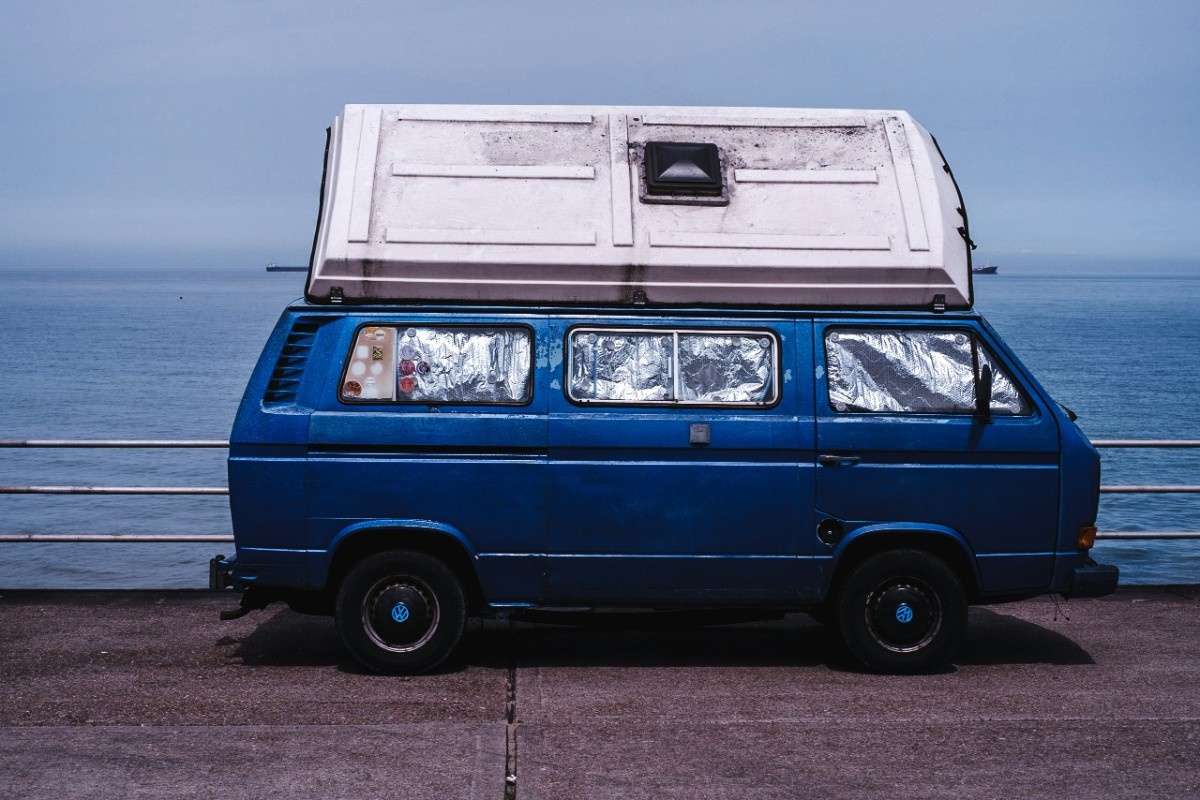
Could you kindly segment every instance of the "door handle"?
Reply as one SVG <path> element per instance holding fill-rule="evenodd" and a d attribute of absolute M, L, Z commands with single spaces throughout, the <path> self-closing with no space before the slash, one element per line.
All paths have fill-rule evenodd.
<path fill-rule="evenodd" d="M 818 463 L 827 466 L 851 466 L 858 463 L 860 459 L 860 456 L 826 454 L 822 454 L 818 456 Z"/>

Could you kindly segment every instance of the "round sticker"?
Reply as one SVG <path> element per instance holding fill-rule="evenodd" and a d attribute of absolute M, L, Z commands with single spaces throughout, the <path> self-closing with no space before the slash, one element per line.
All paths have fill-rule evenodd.
<path fill-rule="evenodd" d="M 427 375 L 430 371 L 430 367 L 428 363 L 424 361 L 420 361 L 422 362 L 417 363 L 416 368 L 417 373 L 421 375 Z"/>
<path fill-rule="evenodd" d="M 410 375 L 415 371 L 416 367 L 413 361 L 408 359 L 404 359 L 399 362 L 399 370 L 402 375 Z"/>
<path fill-rule="evenodd" d="M 360 397 L 362 390 L 362 388 L 359 382 L 354 380 L 349 380 L 344 383 L 342 392 L 345 397 Z"/>
<path fill-rule="evenodd" d="M 404 377 L 399 380 L 398 385 L 401 392 L 407 393 L 411 393 L 415 387 L 415 382 L 413 378 L 409 377 Z"/>

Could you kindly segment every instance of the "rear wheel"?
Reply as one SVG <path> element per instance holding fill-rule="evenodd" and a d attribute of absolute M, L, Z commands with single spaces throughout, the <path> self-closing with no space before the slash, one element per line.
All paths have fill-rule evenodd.
<path fill-rule="evenodd" d="M 371 670 L 385 674 L 417 674 L 431 670 L 444 661 L 457 646 L 465 626 L 466 606 L 462 585 L 456 574 L 440 560 L 422 553 L 403 551 L 390 551 L 371 556 L 356 564 L 345 577 L 338 592 L 335 609 L 335 620 L 340 637 L 354 658 Z"/>
<path fill-rule="evenodd" d="M 965 633 L 967 605 L 963 587 L 955 572 L 941 559 L 923 551 L 897 550 L 871 556 L 853 569 L 842 583 L 837 598 L 837 617 L 842 636 L 850 652 L 867 667 L 878 672 L 901 674 L 925 672 L 949 661 Z"/>

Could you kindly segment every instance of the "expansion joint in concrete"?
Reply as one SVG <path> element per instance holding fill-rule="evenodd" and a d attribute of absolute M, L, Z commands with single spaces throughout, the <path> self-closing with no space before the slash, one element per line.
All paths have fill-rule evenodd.
<path fill-rule="evenodd" d="M 506 696 L 505 705 L 506 733 L 505 776 L 505 800 L 516 800 L 517 796 L 517 708 L 516 687 L 517 683 L 515 634 L 513 623 L 509 620 L 506 640 L 507 650 Z"/>

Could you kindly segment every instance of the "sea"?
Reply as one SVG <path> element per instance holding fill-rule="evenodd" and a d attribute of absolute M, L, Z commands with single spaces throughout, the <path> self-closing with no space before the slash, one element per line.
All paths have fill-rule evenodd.
<path fill-rule="evenodd" d="M 267 271 L 259 264 L 205 269 L 164 267 L 128 269 L 0 266 L 0 439 L 226 439 L 246 380 L 281 309 L 303 294 L 304 273 Z M 1093 439 L 1200 439 L 1200 263 L 1073 259 L 1043 262 L 1033 258 L 974 280 L 976 305 L 1055 398 L 1078 413 L 1080 426 Z M 206 585 L 208 560 L 231 544 L 26 543 L 0 543 L 0 588 L 200 588 Z M 132 534 L 231 533 L 226 497 L 65 496 L 0 494 L 0 533 Z M 160 450 L 0 449 L 0 485 L 87 485 L 226 486 L 224 450 Z M 1098 560 L 1120 565 L 1123 585 L 1200 583 L 1200 540 L 1101 541 L 1093 552 Z M 1103 495 L 1099 517 L 1101 531 L 1200 531 L 1200 494 Z M 1200 484 L 1200 450 L 1102 450 L 1104 484 Z"/>

